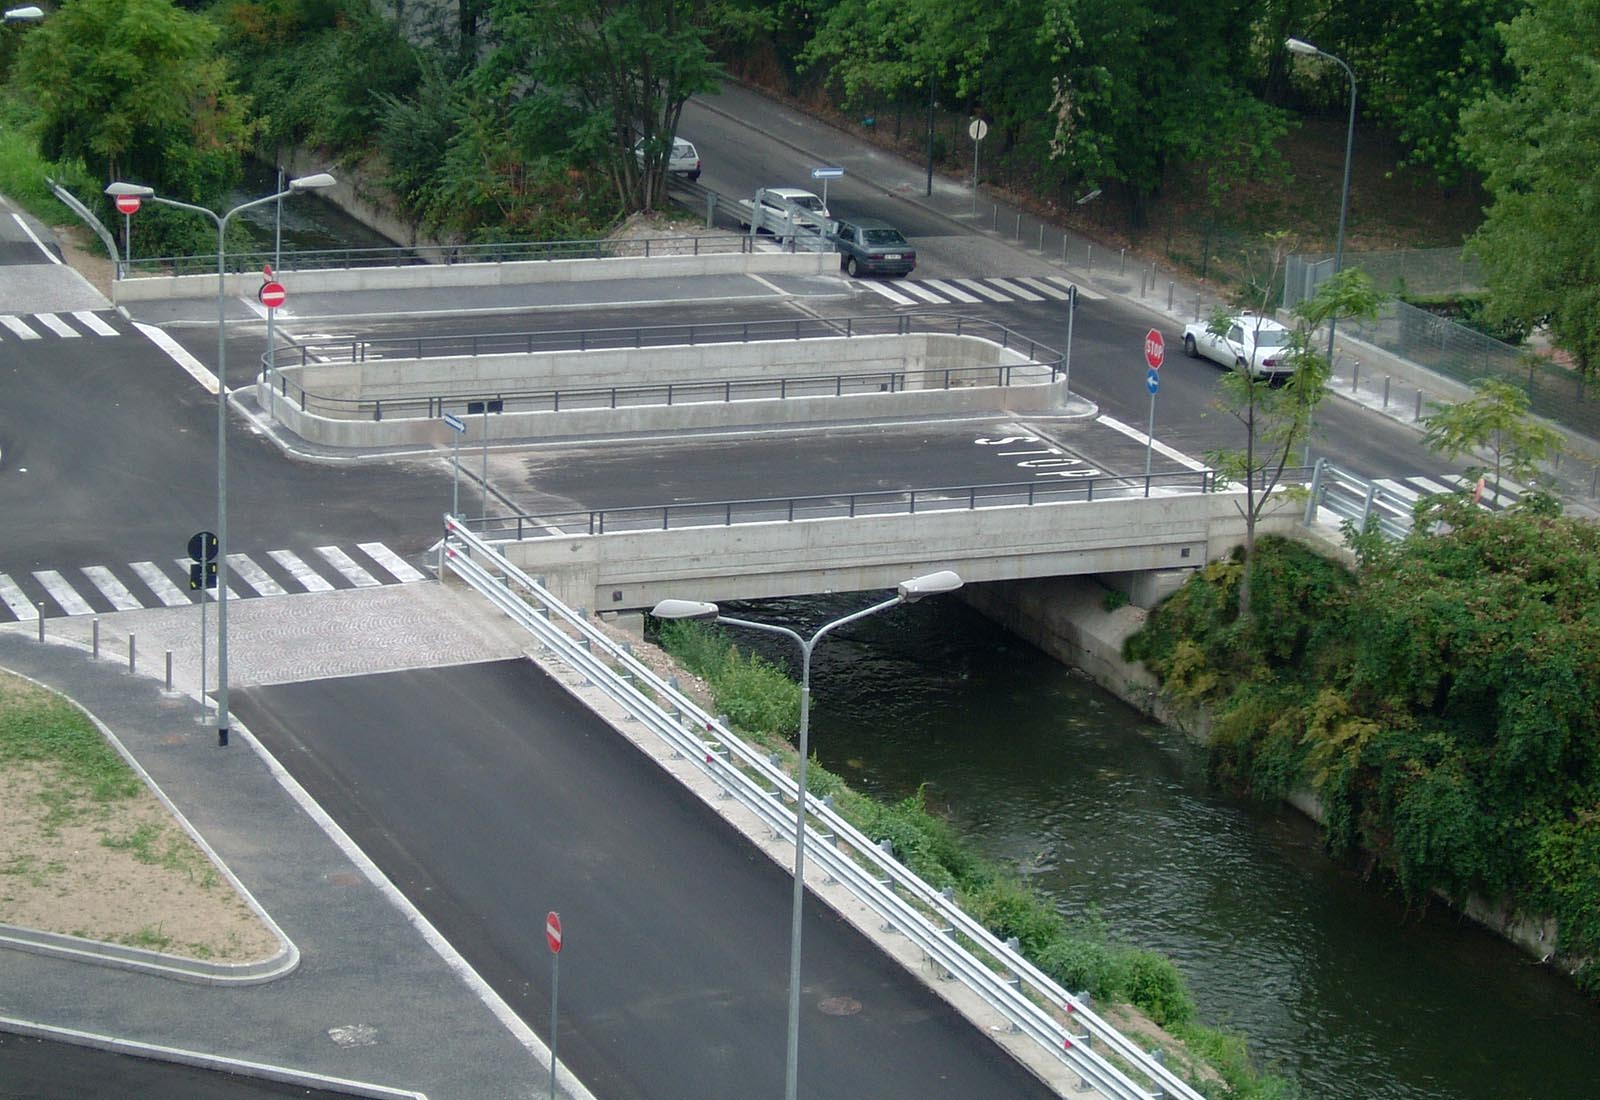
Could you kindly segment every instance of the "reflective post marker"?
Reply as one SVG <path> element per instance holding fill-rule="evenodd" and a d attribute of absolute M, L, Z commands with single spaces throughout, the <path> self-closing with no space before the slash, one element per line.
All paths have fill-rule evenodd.
<path fill-rule="evenodd" d="M 551 910 L 547 915 L 545 932 L 552 959 L 552 1001 L 550 1035 L 551 1065 L 550 1096 L 552 1100 L 556 1100 L 557 1048 L 558 995 L 559 959 L 562 943 L 562 929 L 559 914 Z"/>

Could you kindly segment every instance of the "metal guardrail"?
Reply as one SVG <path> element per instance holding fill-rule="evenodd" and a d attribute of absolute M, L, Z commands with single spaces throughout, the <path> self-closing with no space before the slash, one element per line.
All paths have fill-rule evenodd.
<path fill-rule="evenodd" d="M 262 357 L 263 369 L 280 395 L 303 410 L 340 419 L 380 420 L 395 415 L 441 416 L 446 412 L 473 415 L 483 412 L 535 411 L 795 397 L 867 392 L 900 392 L 910 382 L 932 389 L 1042 381 L 1037 375 L 1047 370 L 1053 382 L 1064 360 L 1060 352 L 994 322 L 950 314 L 922 313 L 898 316 L 789 319 L 490 334 L 423 336 L 280 345 Z M 805 375 L 541 390 L 427 393 L 382 399 L 347 398 L 315 393 L 283 373 L 283 369 L 333 363 L 517 355 L 567 351 L 636 350 L 716 344 L 913 335 L 955 335 L 984 339 L 1026 357 L 1024 362 L 914 371 L 811 372 Z"/>
<path fill-rule="evenodd" d="M 1153 1100 L 1165 1096 L 1203 1100 L 1198 1092 L 1161 1063 L 1157 1054 L 1145 1051 L 962 910 L 953 899 L 921 879 L 828 806 L 807 793 L 807 851 L 828 876 L 845 886 L 892 930 L 906 936 L 935 965 L 964 984 L 1020 1031 L 1110 1100 Z M 454 517 L 446 517 L 439 572 L 452 571 L 533 635 L 559 659 L 607 695 L 732 798 L 756 815 L 774 836 L 793 845 L 796 838 L 792 804 L 798 793 L 793 779 L 762 752 L 742 741 L 720 722 L 589 623 L 582 611 L 573 612 Z"/>
<path fill-rule="evenodd" d="M 1181 471 L 1148 475 L 1111 475 L 1096 471 L 1051 482 L 1038 481 L 703 502 L 486 517 L 461 521 L 473 532 L 510 541 L 559 536 L 594 535 L 826 519 L 859 518 L 1027 506 L 1213 492 L 1218 488 L 1214 471 Z"/>
<path fill-rule="evenodd" d="M 724 233 L 675 236 L 447 245 L 425 245 L 315 250 L 253 251 L 228 252 L 225 259 L 227 273 L 259 272 L 264 264 L 275 264 L 278 273 L 315 270 L 336 270 L 428 264 L 453 265 L 587 259 L 648 258 L 656 256 L 749 253 L 755 246 L 746 236 Z M 216 274 L 218 257 L 212 254 L 203 256 L 139 257 L 123 265 L 127 270 L 123 277 Z"/>

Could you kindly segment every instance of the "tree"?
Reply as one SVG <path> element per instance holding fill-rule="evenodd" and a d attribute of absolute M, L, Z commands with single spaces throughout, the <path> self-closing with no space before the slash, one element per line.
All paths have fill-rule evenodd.
<path fill-rule="evenodd" d="M 1315 411 L 1324 398 L 1331 367 L 1316 338 L 1316 331 L 1331 319 L 1375 316 L 1380 298 L 1371 281 L 1361 270 L 1348 268 L 1320 284 L 1316 294 L 1295 305 L 1286 354 L 1294 370 L 1281 385 L 1259 375 L 1254 351 L 1250 359 L 1237 365 L 1223 377 L 1217 405 L 1238 421 L 1245 432 L 1242 449 L 1211 452 L 1207 457 L 1217 472 L 1219 484 L 1242 483 L 1246 495 L 1239 509 L 1245 521 L 1244 566 L 1239 589 L 1238 614 L 1244 620 L 1250 613 L 1251 572 L 1258 522 L 1296 452 L 1309 436 Z M 1215 334 L 1225 335 L 1236 315 L 1225 310 L 1213 316 L 1207 328 Z M 1259 332 L 1274 279 L 1268 275 L 1257 312 L 1251 314 Z M 1286 238 L 1277 234 L 1271 238 L 1275 267 L 1287 252 Z"/>
<path fill-rule="evenodd" d="M 1487 378 L 1473 382 L 1474 398 L 1451 405 L 1434 405 L 1435 412 L 1422 419 L 1426 429 L 1423 444 L 1452 460 L 1487 449 L 1491 457 L 1490 467 L 1470 466 L 1465 471 L 1469 481 L 1492 473 L 1493 493 L 1499 495 L 1503 473 L 1525 483 L 1534 481 L 1540 463 L 1550 460 L 1562 450 L 1563 438 L 1560 433 L 1529 416 L 1529 399 L 1524 391 L 1506 380 Z"/>
<path fill-rule="evenodd" d="M 1583 375 L 1593 374 L 1600 362 L 1600 236 L 1593 231 L 1600 218 L 1600 174 L 1594 171 L 1594 151 L 1600 144 L 1600 39 L 1600 0 L 1541 0 L 1503 27 L 1509 57 L 1521 77 L 1512 93 L 1494 94 L 1462 114 L 1462 146 L 1486 175 L 1485 183 L 1493 198 L 1484 223 L 1470 243 L 1484 262 L 1488 287 L 1488 319 L 1547 325 L 1556 343 L 1572 355 Z"/>
<path fill-rule="evenodd" d="M 496 45 L 480 70 L 502 93 L 548 116 L 574 105 L 584 116 L 572 135 L 575 145 L 605 165 L 615 187 L 618 201 L 628 209 L 653 209 L 664 192 L 665 162 L 685 102 L 693 95 L 717 89 L 722 71 L 710 54 L 716 36 L 737 34 L 749 24 L 744 13 L 717 0 L 495 0 L 491 7 L 490 34 Z M 644 141 L 648 154 L 642 171 L 634 152 L 636 142 Z"/>
<path fill-rule="evenodd" d="M 250 131 L 243 102 L 230 89 L 221 59 L 212 52 L 218 32 L 208 19 L 180 10 L 168 0 L 70 0 L 30 34 L 18 60 L 16 80 L 40 110 L 40 144 L 47 159 L 79 158 L 108 181 L 121 178 L 148 184 L 169 195 L 193 201 L 212 200 L 238 179 Z"/>

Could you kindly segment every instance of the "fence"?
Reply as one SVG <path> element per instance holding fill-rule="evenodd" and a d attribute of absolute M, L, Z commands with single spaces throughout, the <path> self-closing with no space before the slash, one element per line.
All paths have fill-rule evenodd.
<path fill-rule="evenodd" d="M 1468 256 L 1463 248 L 1436 248 L 1432 249 L 1408 249 L 1345 254 L 1343 267 L 1360 269 L 1366 273 L 1381 292 L 1396 295 L 1447 295 L 1480 290 L 1483 286 L 1481 265 L 1476 257 Z M 1286 260 L 1282 308 L 1288 309 L 1312 294 L 1319 283 L 1333 274 L 1333 253 L 1292 255 Z"/>

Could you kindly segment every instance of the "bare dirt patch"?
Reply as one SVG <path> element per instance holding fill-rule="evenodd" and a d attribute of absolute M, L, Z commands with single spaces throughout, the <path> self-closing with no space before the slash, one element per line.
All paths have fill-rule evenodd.
<path fill-rule="evenodd" d="M 64 767 L 49 760 L 6 760 L 0 764 L 0 923 L 218 962 L 241 963 L 269 959 L 279 950 L 279 942 L 156 797 L 141 782 L 131 794 L 100 799 L 81 795 Z M 0 673 L 0 714 L 38 710 L 56 701 L 51 693 L 8 674 Z"/>

